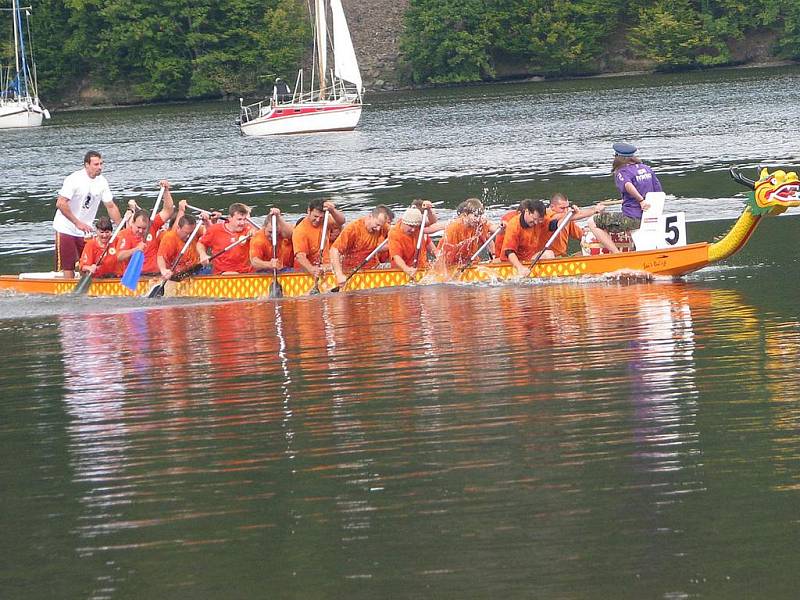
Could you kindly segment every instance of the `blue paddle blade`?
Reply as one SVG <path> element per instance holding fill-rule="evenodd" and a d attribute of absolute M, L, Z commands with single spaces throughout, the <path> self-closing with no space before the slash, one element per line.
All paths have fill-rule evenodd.
<path fill-rule="evenodd" d="M 144 258 L 144 253 L 138 249 L 131 257 L 121 280 L 121 284 L 132 291 L 137 289 L 143 266 Z"/>

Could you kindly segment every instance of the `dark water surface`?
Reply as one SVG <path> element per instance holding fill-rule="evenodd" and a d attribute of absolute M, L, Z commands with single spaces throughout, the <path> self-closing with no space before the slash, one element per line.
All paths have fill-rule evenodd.
<path fill-rule="evenodd" d="M 767 219 L 743 253 L 680 281 L 629 283 L 603 279 L 503 285 L 437 285 L 279 301 L 230 302 L 0 296 L 0 598 L 795 598 L 800 580 L 796 569 L 800 523 L 800 352 L 798 215 Z M 273 143 L 240 139 L 227 126 L 230 105 L 193 105 L 63 114 L 37 134 L 47 143 L 15 172 L 28 196 L 3 191 L 1 270 L 39 268 L 48 256 L 24 253 L 33 238 L 44 246 L 52 192 L 84 147 L 106 140 L 110 179 L 117 190 L 132 190 L 162 166 L 207 205 L 240 197 L 279 198 L 288 211 L 306 199 L 305 189 L 328 186 L 357 212 L 380 198 L 401 201 L 421 190 L 442 190 L 443 213 L 468 191 L 485 187 L 497 198 L 547 194 L 551 184 L 610 195 L 607 151 L 620 119 L 588 118 L 582 97 L 659 121 L 625 127 L 661 162 L 675 204 L 698 208 L 689 238 L 710 239 L 727 229 L 742 200 L 722 171 L 729 160 L 797 164 L 795 136 L 763 137 L 762 125 L 796 119 L 798 73 L 737 72 L 627 81 L 638 92 L 624 104 L 619 80 L 449 90 L 380 98 L 353 136 L 316 136 L 341 158 L 310 159 L 317 153 L 306 136 Z M 548 132 L 535 124 L 546 121 L 544 106 L 562 116 Z M 469 117 L 478 112 L 492 121 L 493 135 Z M 703 112 L 709 123 L 675 107 L 675 101 Z M 583 143 L 565 134 L 584 123 Z M 748 96 L 754 81 L 773 93 Z M 503 105 L 505 119 L 486 109 Z M 403 114 L 420 126 L 400 126 Z"/>

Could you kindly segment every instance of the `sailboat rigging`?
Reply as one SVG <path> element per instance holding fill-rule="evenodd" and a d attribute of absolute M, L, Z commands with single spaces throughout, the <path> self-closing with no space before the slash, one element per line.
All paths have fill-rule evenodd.
<path fill-rule="evenodd" d="M 44 118 L 50 119 L 49 111 L 42 106 L 38 97 L 38 82 L 31 44 L 26 45 L 25 29 L 23 25 L 23 12 L 26 18 L 25 22 L 28 26 L 28 41 L 30 42 L 30 27 L 29 22 L 31 7 L 20 7 L 18 0 L 12 0 L 12 7 L 0 9 L 11 13 L 14 45 L 14 65 L 0 67 L 0 129 L 33 127 L 40 126 Z"/>
<path fill-rule="evenodd" d="M 351 130 L 355 128 L 359 122 L 363 105 L 363 86 L 361 76 L 341 0 L 314 0 L 315 9 L 312 20 L 314 32 L 314 58 L 309 89 L 305 92 L 303 70 L 299 70 L 293 92 L 281 79 L 276 79 L 271 98 L 246 106 L 240 98 L 240 116 L 237 122 L 243 135 L 260 136 L 280 134 Z M 332 52 L 334 61 L 333 70 L 328 69 L 328 35 L 327 23 L 328 9 L 330 9 L 332 29 Z"/>

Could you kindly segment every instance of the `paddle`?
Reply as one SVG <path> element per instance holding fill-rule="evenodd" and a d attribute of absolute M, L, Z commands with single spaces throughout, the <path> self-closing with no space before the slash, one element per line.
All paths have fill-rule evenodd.
<path fill-rule="evenodd" d="M 170 268 L 170 271 L 174 272 L 178 264 L 186 252 L 193 240 L 202 225 L 202 223 L 198 221 L 195 226 L 195 227 L 182 248 L 178 255 L 174 260 Z M 147 298 L 154 298 L 163 296 L 167 279 L 162 278 L 160 282 L 152 288 L 146 295 Z"/>
<path fill-rule="evenodd" d="M 480 254 L 480 253 L 484 251 L 503 229 L 503 227 L 499 226 L 484 243 L 470 258 L 467 263 L 460 267 L 454 276 L 458 277 L 468 268 L 471 266 L 471 265 Z"/>
<path fill-rule="evenodd" d="M 560 223 L 547 242 L 542 250 L 540 251 L 532 262 L 526 277 L 530 277 L 535 266 L 543 255 L 551 246 L 572 218 L 575 212 L 570 211 Z"/>
<path fill-rule="evenodd" d="M 158 211 L 160 205 L 166 188 L 162 186 L 160 189 L 158 196 L 150 216 L 150 223 L 152 224 Z"/>
<path fill-rule="evenodd" d="M 118 234 L 126 224 L 132 213 L 127 211 L 125 215 L 119 222 L 101 255 L 95 263 L 95 267 L 99 266 L 111 246 L 115 240 Z M 75 295 L 81 295 L 86 294 L 92 283 L 93 273 L 86 271 L 74 288 L 72 293 Z"/>
<path fill-rule="evenodd" d="M 132 255 L 121 279 L 121 284 L 132 291 L 136 290 L 141 276 L 144 260 L 144 253 L 138 249 Z M 151 213 L 148 228 L 151 227 L 160 206 L 166 188 L 161 186 L 158 196 Z"/>
<path fill-rule="evenodd" d="M 319 253 L 317 263 L 317 267 L 321 267 L 323 256 L 324 248 L 327 236 L 327 231 L 330 214 L 329 210 L 325 210 Z M 316 275 L 313 286 L 308 295 L 315 295 L 320 294 L 319 285 L 320 276 Z"/>
<path fill-rule="evenodd" d="M 243 243 L 250 239 L 255 233 L 251 232 L 244 237 L 230 244 L 218 252 L 209 257 L 209 263 L 238 245 Z M 180 281 L 200 271 L 203 267 L 202 263 L 198 263 L 174 275 L 171 280 L 176 281 Z"/>
<path fill-rule="evenodd" d="M 269 298 L 279 298 L 283 297 L 283 290 L 278 280 L 277 267 L 273 265 L 273 281 L 270 286 L 269 291 Z M 277 215 L 273 214 L 272 217 L 272 230 L 271 234 L 272 238 L 273 261 L 277 261 Z"/>
<path fill-rule="evenodd" d="M 427 217 L 427 211 L 423 211 L 420 226 L 419 236 L 417 241 L 415 254 L 413 262 L 412 267 L 416 269 L 419 262 L 420 254 L 422 250 L 422 243 L 424 236 L 424 230 L 426 225 Z M 408 283 L 412 285 L 415 281 L 413 276 L 410 276 Z"/>
<path fill-rule="evenodd" d="M 142 270 L 144 261 L 144 252 L 140 250 L 136 250 L 131 256 L 127 266 L 120 281 L 121 284 L 132 291 L 136 291 Z"/>
<path fill-rule="evenodd" d="M 348 283 L 353 276 L 365 266 L 368 262 L 374 258 L 388 242 L 388 238 L 386 238 L 347 276 L 345 282 L 340 286 L 335 287 L 330 290 L 333 294 L 345 289 Z"/>

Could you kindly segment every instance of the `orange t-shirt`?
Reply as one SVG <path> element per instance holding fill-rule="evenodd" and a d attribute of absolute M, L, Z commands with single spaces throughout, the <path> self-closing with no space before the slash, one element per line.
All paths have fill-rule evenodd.
<path fill-rule="evenodd" d="M 81 271 L 87 266 L 96 264 L 101 255 L 103 254 L 105 247 L 100 245 L 99 241 L 95 237 L 86 242 L 79 261 L 79 268 Z M 95 276 L 100 277 L 108 276 L 116 274 L 117 264 L 116 256 L 107 251 L 104 257 L 98 266 L 94 274 Z"/>
<path fill-rule="evenodd" d="M 347 224 L 332 246 L 341 253 L 343 270 L 348 271 L 354 269 L 387 237 L 388 233 L 384 227 L 378 233 L 371 233 L 367 230 L 365 217 Z M 388 261 L 388 252 L 385 248 L 376 256 L 364 268 L 374 268 L 381 262 Z"/>
<path fill-rule="evenodd" d="M 118 235 L 114 243 L 113 248 L 115 253 L 133 248 L 143 241 L 142 239 L 136 236 L 132 229 L 124 228 Z M 130 256 L 125 261 L 117 261 L 116 265 L 116 273 L 118 276 L 122 276 L 130 261 Z"/>
<path fill-rule="evenodd" d="M 159 243 L 157 256 L 161 256 L 164 260 L 167 268 L 171 269 L 173 263 L 180 253 L 185 244 L 174 230 L 169 230 L 159 237 Z M 184 254 L 175 268 L 176 271 L 182 271 L 193 266 L 199 262 L 199 257 L 196 248 L 196 237 L 192 241 Z"/>
<path fill-rule="evenodd" d="M 249 240 L 235 246 L 212 261 L 212 274 L 219 274 L 225 272 L 248 273 L 253 271 L 249 258 Z M 228 230 L 225 223 L 216 223 L 208 228 L 204 235 L 200 238 L 199 243 L 206 247 L 210 256 L 221 251 L 231 244 L 246 237 L 250 231 L 246 228 L 235 233 Z"/>
<path fill-rule="evenodd" d="M 501 231 L 495 239 L 494 244 L 496 250 L 495 254 L 496 256 L 500 255 L 503 246 L 505 235 L 505 231 Z M 518 210 L 514 209 L 507 212 L 501 217 L 501 222 L 505 222 L 507 224 L 514 216 L 519 214 Z M 500 257 L 504 260 L 506 258 Z"/>
<path fill-rule="evenodd" d="M 562 230 L 551 246 L 551 249 L 556 256 L 561 256 L 566 255 L 568 246 L 569 238 L 580 240 L 583 234 L 583 229 L 573 220 L 571 220 Z M 558 224 L 565 217 L 567 213 L 557 215 L 549 208 L 546 213 L 546 220 L 550 222 L 555 219 Z"/>
<path fill-rule="evenodd" d="M 543 249 L 550 235 L 547 219 L 541 224 L 528 227 L 523 227 L 521 224 L 522 215 L 519 213 L 508 221 L 505 233 L 504 244 L 502 248 L 501 257 L 504 261 L 508 261 L 508 254 L 511 250 L 516 254 L 518 259 L 523 262 L 531 260 L 539 251 Z"/>
<path fill-rule="evenodd" d="M 265 261 L 273 260 L 273 249 L 271 235 L 267 236 L 266 232 L 262 229 L 250 240 L 249 256 L 252 258 L 257 258 Z M 278 235 L 277 252 L 278 256 L 283 268 L 289 268 L 293 267 L 294 261 L 294 252 L 291 238 L 284 238 Z"/>
<path fill-rule="evenodd" d="M 322 224 L 318 227 L 313 227 L 310 220 L 307 215 L 300 223 L 296 225 L 292 237 L 292 243 L 295 256 L 300 253 L 304 253 L 308 261 L 313 265 L 324 263 L 328 261 L 330 243 L 330 239 L 326 240 L 321 261 L 320 262 L 319 253 L 322 230 Z M 332 225 L 329 222 L 329 231 Z"/>
<path fill-rule="evenodd" d="M 466 264 L 477 250 L 490 237 L 489 224 L 485 222 L 479 225 L 477 229 L 467 225 L 460 218 L 450 222 L 445 229 L 444 234 L 437 247 L 443 259 L 447 265 Z"/>
<path fill-rule="evenodd" d="M 394 257 L 399 255 L 408 266 L 413 266 L 414 257 L 416 256 L 416 246 L 419 234 L 419 229 L 415 228 L 414 232 L 410 235 L 405 233 L 402 228 L 402 222 L 398 222 L 390 231 L 388 237 L 389 254 L 391 258 L 392 265 L 397 266 Z M 422 241 L 417 268 L 425 268 L 427 264 L 427 254 L 428 236 L 424 235 Z"/>
<path fill-rule="evenodd" d="M 160 273 L 157 262 L 157 257 L 161 228 L 165 223 L 159 212 L 155 217 L 149 229 L 149 232 L 146 238 L 146 246 L 144 252 L 144 259 L 142 273 L 148 274 L 155 273 Z"/>
<path fill-rule="evenodd" d="M 120 231 L 115 242 L 115 247 L 116 251 L 127 250 L 136 246 L 143 240 L 145 243 L 144 256 L 144 260 L 142 268 L 142 273 L 160 273 L 156 261 L 158 246 L 157 234 L 165 221 L 157 214 L 150 226 L 147 236 L 142 240 L 135 235 L 132 229 L 126 228 Z M 131 258 L 128 259 L 117 263 L 117 274 L 122 276 Z"/>

